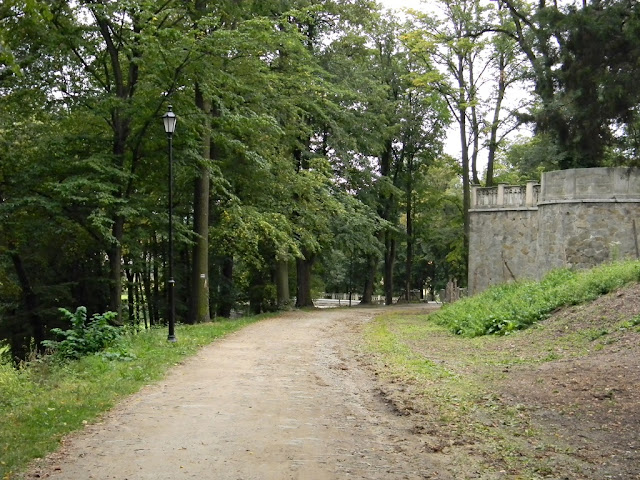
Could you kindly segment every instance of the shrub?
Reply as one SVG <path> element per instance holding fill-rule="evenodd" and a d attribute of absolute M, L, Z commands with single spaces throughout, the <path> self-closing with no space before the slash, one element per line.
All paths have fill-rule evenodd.
<path fill-rule="evenodd" d="M 79 306 L 74 314 L 64 308 L 58 309 L 70 323 L 72 328 L 68 330 L 57 328 L 52 329 L 52 332 L 63 339 L 59 341 L 53 340 L 47 340 L 43 342 L 44 346 L 52 350 L 54 356 L 63 359 L 77 359 L 83 356 L 101 351 L 112 345 L 121 334 L 121 328 L 110 325 L 109 321 L 116 318 L 116 314 L 112 312 L 107 312 L 103 314 L 94 314 L 87 324 L 87 316 L 86 307 Z"/>

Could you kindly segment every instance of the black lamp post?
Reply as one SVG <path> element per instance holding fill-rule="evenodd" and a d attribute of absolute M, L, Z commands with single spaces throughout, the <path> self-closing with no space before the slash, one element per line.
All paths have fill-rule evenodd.
<path fill-rule="evenodd" d="M 169 162 L 169 198 L 168 202 L 169 224 L 169 269 L 168 273 L 169 311 L 169 328 L 167 341 L 172 342 L 176 342 L 175 329 L 175 282 L 173 274 L 173 153 L 172 138 L 175 131 L 177 120 L 176 114 L 172 111 L 172 105 L 168 106 L 169 111 L 163 115 L 164 128 L 168 138 Z"/>

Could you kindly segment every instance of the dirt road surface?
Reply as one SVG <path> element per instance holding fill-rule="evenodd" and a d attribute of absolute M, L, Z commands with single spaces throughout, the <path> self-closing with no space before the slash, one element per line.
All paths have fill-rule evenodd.
<path fill-rule="evenodd" d="M 206 347 L 199 354 L 173 369 L 163 381 L 145 388 L 116 407 L 97 423 L 66 439 L 61 450 L 30 472 L 28 478 L 143 480 L 214 479 L 218 480 L 283 479 L 444 479 L 453 478 L 443 463 L 447 458 L 425 452 L 409 418 L 396 415 L 379 393 L 374 375 L 358 362 L 357 340 L 360 329 L 379 309 L 334 309 L 309 312 L 292 312 L 254 324 Z"/>

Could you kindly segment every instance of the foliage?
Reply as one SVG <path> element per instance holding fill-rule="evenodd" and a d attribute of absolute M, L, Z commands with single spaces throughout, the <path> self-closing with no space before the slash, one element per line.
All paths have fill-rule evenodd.
<path fill-rule="evenodd" d="M 11 2 L 0 7 L 2 54 L 9 53 L 22 74 L 0 67 L 0 157 L 12 160 L 0 162 L 0 309 L 0 338 L 9 338 L 13 357 L 24 358 L 32 338 L 38 344 L 46 335 L 45 328 L 61 327 L 52 315 L 61 305 L 85 304 L 89 311 L 119 310 L 122 283 L 127 280 L 131 321 L 149 316 L 152 323 L 159 323 L 165 309 L 167 218 L 159 205 L 167 205 L 166 141 L 158 118 L 170 100 L 180 118 L 174 140 L 175 162 L 174 191 L 177 313 L 180 318 L 189 300 L 190 249 L 196 237 L 191 231 L 195 210 L 191 204 L 194 177 L 203 176 L 212 182 L 210 228 L 214 269 L 224 262 L 235 264 L 229 289 L 217 288 L 222 274 L 211 274 L 212 301 L 229 304 L 259 292 L 270 295 L 263 282 L 271 277 L 274 260 L 301 258 L 303 248 L 312 255 L 322 255 L 332 242 L 331 224 L 343 210 L 334 195 L 334 175 L 323 146 L 315 142 L 326 131 L 334 150 L 347 155 L 345 145 L 355 146 L 350 133 L 360 131 L 349 112 L 349 106 L 364 101 L 365 91 L 355 91 L 363 83 L 325 70 L 332 42 L 342 40 L 341 62 L 348 62 L 355 43 L 366 53 L 362 25 L 370 21 L 369 2 L 213 2 L 200 2 L 197 13 L 190 3 L 152 1 L 102 5 L 55 1 L 48 3 L 55 15 L 33 2 Z M 195 89 L 210 103 L 210 115 L 198 108 Z M 209 134 L 211 155 L 203 159 L 202 140 Z M 359 59 L 362 72 L 367 56 L 362 54 Z"/>
<path fill-rule="evenodd" d="M 87 324 L 87 307 L 79 306 L 74 314 L 64 308 L 58 309 L 71 325 L 72 329 L 64 330 L 54 327 L 51 332 L 63 340 L 45 340 L 42 345 L 51 350 L 55 357 L 62 359 L 77 359 L 83 356 L 99 352 L 112 345 L 122 334 L 122 328 L 109 324 L 117 318 L 115 312 L 107 312 L 103 314 L 94 314 Z"/>
<path fill-rule="evenodd" d="M 432 318 L 438 323 L 445 326 L 456 334 L 470 337 L 493 334 L 504 335 L 516 330 L 524 329 L 536 322 L 544 319 L 551 313 L 560 307 L 585 303 L 614 290 L 628 283 L 640 280 L 640 262 L 635 261 L 602 265 L 591 270 L 575 271 L 564 269 L 552 271 L 539 282 L 522 282 L 495 286 L 480 294 L 443 307 L 441 311 L 434 313 Z"/>
<path fill-rule="evenodd" d="M 314 283 L 306 276 L 321 273 L 326 286 L 372 293 L 383 270 L 387 298 L 425 285 L 440 286 L 452 276 L 464 285 L 470 178 L 477 181 L 475 163 L 486 147 L 492 159 L 513 125 L 512 105 L 502 104 L 504 92 L 523 78 L 522 59 L 527 57 L 537 102 L 517 118 L 537 124 L 536 138 L 506 150 L 485 177 L 515 182 L 556 166 L 591 165 L 599 154 L 606 165 L 628 162 L 640 151 L 637 77 L 639 7 L 620 1 L 584 2 L 582 7 L 537 8 L 528 0 L 433 2 L 440 10 L 406 21 L 381 12 L 369 0 L 229 2 L 128 1 L 120 2 L 10 1 L 0 5 L 0 339 L 6 339 L 14 358 L 25 358 L 32 344 L 38 349 L 52 328 L 62 328 L 56 309 L 65 305 L 85 305 L 90 312 L 115 311 L 120 323 L 124 297 L 131 323 L 159 324 L 166 308 L 168 218 L 163 207 L 168 204 L 166 139 L 158 119 L 170 101 L 180 118 L 174 139 L 174 200 L 176 309 L 180 321 L 199 286 L 219 315 L 229 315 L 234 302 L 249 300 L 275 309 L 273 285 L 297 280 L 300 292 Z M 451 118 L 460 126 L 462 158 L 442 157 L 444 131 Z M 275 267 L 284 263 L 300 267 L 301 276 Z M 208 231 L 209 248 L 202 247 Z"/>
<path fill-rule="evenodd" d="M 495 171 L 495 179 L 497 183 L 505 183 L 513 185 L 523 184 L 530 180 L 540 180 L 542 172 L 553 170 L 558 164 L 561 154 L 548 135 L 541 133 L 533 137 L 519 137 L 508 144 L 500 154 Z"/>
<path fill-rule="evenodd" d="M 0 362 L 0 417 L 4 419 L 0 424 L 0 478 L 11 478 L 33 459 L 42 457 L 57 448 L 63 435 L 80 428 L 114 405 L 119 399 L 136 391 L 143 386 L 162 377 L 168 369 L 203 346 L 250 323 L 257 321 L 259 316 L 235 321 L 217 322 L 192 326 L 178 325 L 176 329 L 177 343 L 167 342 L 166 329 L 153 328 L 136 335 L 127 335 L 121 338 L 116 347 L 109 349 L 103 355 L 91 355 L 64 363 L 35 361 L 16 369 L 10 364 Z M 122 359 L 123 350 L 127 361 L 110 361 Z"/>
<path fill-rule="evenodd" d="M 416 186 L 415 204 L 416 264 L 416 274 L 425 280 L 425 285 L 433 291 L 443 289 L 451 278 L 464 278 L 465 266 L 465 256 L 462 239 L 463 235 L 462 192 L 459 177 L 459 167 L 454 159 L 448 156 L 444 156 L 422 167 Z"/>
<path fill-rule="evenodd" d="M 558 151 L 556 167 L 565 168 L 590 167 L 634 162 L 637 138 L 633 134 L 626 138 L 620 133 L 634 131 L 637 120 L 637 106 L 640 101 L 640 90 L 636 81 L 640 55 L 637 33 L 640 26 L 640 4 L 623 0 L 581 2 L 583 5 L 540 2 L 504 0 L 515 25 L 515 31 L 511 33 L 526 56 L 530 67 L 528 76 L 534 83 L 536 102 L 527 114 L 521 115 L 521 120 L 535 123 L 536 133 L 545 133 Z"/>

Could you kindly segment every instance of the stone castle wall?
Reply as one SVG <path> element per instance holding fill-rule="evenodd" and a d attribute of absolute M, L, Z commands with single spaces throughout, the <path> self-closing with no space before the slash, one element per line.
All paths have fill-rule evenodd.
<path fill-rule="evenodd" d="M 521 279 L 539 279 L 552 269 L 560 267 L 588 268 L 610 260 L 640 257 L 638 246 L 638 230 L 640 226 L 640 170 L 627 168 L 594 168 L 567 170 L 543 173 L 541 183 L 530 182 L 525 186 L 473 187 L 471 196 L 469 252 L 469 293 L 478 293 L 493 285 Z"/>

